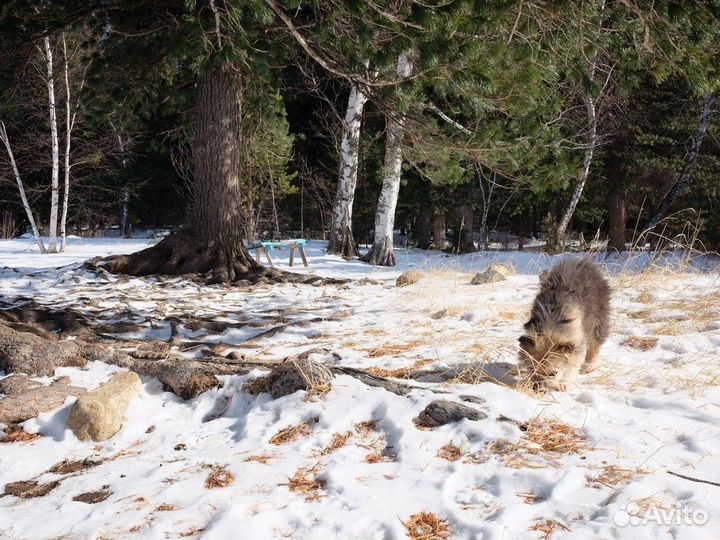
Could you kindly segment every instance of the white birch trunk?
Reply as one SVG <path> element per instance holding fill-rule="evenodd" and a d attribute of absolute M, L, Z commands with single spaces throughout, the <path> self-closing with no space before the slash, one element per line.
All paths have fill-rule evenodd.
<path fill-rule="evenodd" d="M 71 114 L 71 92 L 69 78 L 69 69 L 66 40 L 63 33 L 64 71 L 64 76 L 66 95 L 66 113 L 64 167 L 64 174 L 63 197 L 62 213 L 60 221 L 60 230 L 61 240 L 60 251 L 64 253 L 66 245 L 66 227 L 68 211 L 70 179 L 70 162 L 71 140 L 71 134 L 75 116 Z"/>
<path fill-rule="evenodd" d="M 0 120 L 0 139 L 4 144 L 9 157 L 16 180 L 21 200 L 29 221 L 35 241 L 38 246 L 41 253 L 46 253 L 46 249 L 42 240 L 26 195 L 26 194 L 11 147 L 6 128 L 4 123 Z"/>
<path fill-rule="evenodd" d="M 359 255 L 352 233 L 352 210 L 357 182 L 357 177 L 359 162 L 359 147 L 363 108 L 368 98 L 357 86 L 353 86 L 350 93 L 343 125 L 343 132 L 341 146 L 341 160 L 337 192 L 333 212 L 333 221 L 328 252 L 340 255 L 347 260 Z"/>
<path fill-rule="evenodd" d="M 52 160 L 51 193 L 51 210 L 49 228 L 49 244 L 48 248 L 49 252 L 57 252 L 57 246 L 58 213 L 59 195 L 59 149 L 55 98 L 53 68 L 53 57 L 49 37 L 45 37 L 44 41 L 46 58 L 50 130 L 51 128 Z"/>
<path fill-rule="evenodd" d="M 394 219 L 400 187 L 402 166 L 402 145 L 404 133 L 404 116 L 396 111 L 386 114 L 386 134 L 383 183 L 376 212 L 375 221 L 374 241 L 369 251 L 361 260 L 374 265 L 387 266 L 395 266 L 395 260 L 393 246 Z M 403 54 L 398 58 L 397 73 L 404 78 L 409 77 L 412 71 L 412 65 L 407 55 Z"/>

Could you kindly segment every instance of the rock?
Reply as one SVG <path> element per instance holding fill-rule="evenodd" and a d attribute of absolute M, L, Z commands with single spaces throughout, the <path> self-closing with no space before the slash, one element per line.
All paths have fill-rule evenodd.
<path fill-rule="evenodd" d="M 128 371 L 115 374 L 111 379 L 96 389 L 80 397 L 72 407 L 66 426 L 81 440 L 105 441 L 114 435 L 121 429 L 130 400 L 139 393 L 141 384 L 139 376 L 133 372 Z"/>
<path fill-rule="evenodd" d="M 82 346 L 74 341 L 56 341 L 48 339 L 26 332 L 18 332 L 3 324 L 0 324 L 0 370 L 9 373 L 19 372 L 34 376 L 53 376 L 56 367 L 68 366 L 83 367 L 87 361 L 83 355 Z"/>
<path fill-rule="evenodd" d="M 396 281 L 396 286 L 404 286 L 416 283 L 423 277 L 423 273 L 418 270 L 412 269 L 405 272 L 398 277 Z"/>
<path fill-rule="evenodd" d="M 474 275 L 470 283 L 474 285 L 499 282 L 505 280 L 507 277 L 515 274 L 515 272 L 506 266 L 498 264 L 499 265 L 493 265 L 482 272 Z"/>
<path fill-rule="evenodd" d="M 296 357 L 290 357 L 286 361 L 274 368 L 269 375 L 253 380 L 246 384 L 245 389 L 252 394 L 269 393 L 276 399 L 293 393 L 299 390 L 305 390 L 312 394 L 321 395 L 329 391 L 333 376 L 331 372 L 326 366 L 310 360 Z"/>
<path fill-rule="evenodd" d="M 418 426 L 425 427 L 435 427 L 452 422 L 457 422 L 465 418 L 472 420 L 481 420 L 487 417 L 484 412 L 460 403 L 444 400 L 435 400 L 428 405 L 418 416 L 414 421 Z"/>
<path fill-rule="evenodd" d="M 85 389 L 69 385 L 69 380 L 66 376 L 55 380 L 49 385 L 44 385 L 24 375 L 13 374 L 0 381 L 0 394 L 6 394 L 0 400 L 0 423 L 9 424 L 19 423 L 62 406 L 68 396 L 79 396 L 86 393 Z"/>

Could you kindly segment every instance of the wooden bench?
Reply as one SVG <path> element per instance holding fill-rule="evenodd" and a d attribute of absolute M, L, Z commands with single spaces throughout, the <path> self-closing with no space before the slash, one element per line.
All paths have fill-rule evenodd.
<path fill-rule="evenodd" d="M 304 249 L 304 247 L 307 241 L 304 239 L 289 239 L 291 240 L 273 241 L 268 241 L 256 242 L 248 247 L 249 250 L 255 250 L 255 257 L 258 264 L 260 264 L 261 253 L 265 255 L 268 263 L 271 267 L 275 267 L 268 251 L 276 249 L 283 249 L 290 248 L 289 267 L 293 266 L 295 251 L 299 252 L 302 260 L 305 267 L 309 267 Z"/>

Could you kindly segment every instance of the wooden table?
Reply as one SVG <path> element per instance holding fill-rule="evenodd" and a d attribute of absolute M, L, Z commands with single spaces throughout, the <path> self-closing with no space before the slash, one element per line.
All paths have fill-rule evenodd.
<path fill-rule="evenodd" d="M 298 251 L 305 267 L 309 267 L 304 249 L 304 247 L 307 241 L 304 239 L 290 239 L 279 241 L 267 241 L 257 242 L 249 246 L 248 249 L 255 250 L 256 263 L 260 264 L 261 253 L 265 255 L 268 263 L 271 267 L 274 267 L 269 251 L 276 249 L 283 249 L 290 248 L 289 267 L 293 266 L 295 251 Z"/>

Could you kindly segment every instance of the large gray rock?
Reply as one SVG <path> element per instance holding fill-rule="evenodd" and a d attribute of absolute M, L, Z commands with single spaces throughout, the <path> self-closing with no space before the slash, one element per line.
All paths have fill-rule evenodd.
<path fill-rule="evenodd" d="M 396 286 L 403 286 L 412 284 L 417 282 L 423 277 L 423 273 L 418 270 L 412 269 L 405 272 L 398 277 L 396 281 Z"/>
<path fill-rule="evenodd" d="M 96 389 L 80 397 L 72 407 L 66 426 L 81 440 L 104 441 L 116 434 L 122 427 L 130 400 L 138 394 L 141 386 L 140 378 L 136 373 L 128 371 L 115 374 L 111 379 Z"/>
<path fill-rule="evenodd" d="M 483 272 L 475 274 L 471 280 L 471 284 L 474 285 L 491 283 L 503 281 L 509 276 L 515 274 L 515 272 L 506 266 L 498 264 L 499 265 L 492 265 Z"/>
<path fill-rule="evenodd" d="M 44 412 L 48 412 L 61 406 L 68 396 L 79 396 L 85 393 L 85 389 L 68 385 L 70 380 L 66 377 L 58 378 L 49 385 L 44 385 L 24 375 L 14 374 L 0 380 L 0 394 L 5 396 L 0 398 L 0 423 L 7 424 L 19 423 L 35 417 Z"/>

